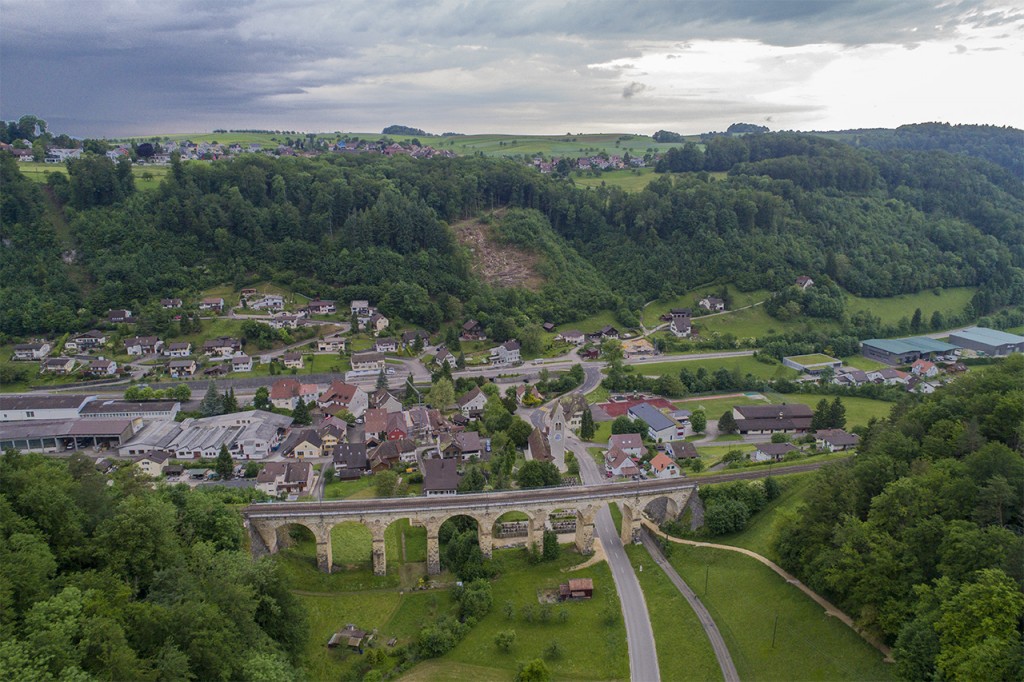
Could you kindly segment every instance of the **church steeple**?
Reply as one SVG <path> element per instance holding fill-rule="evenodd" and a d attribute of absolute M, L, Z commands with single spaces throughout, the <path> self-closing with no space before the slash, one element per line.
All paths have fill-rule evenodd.
<path fill-rule="evenodd" d="M 560 400 L 556 402 L 551 418 L 551 426 L 549 432 L 549 443 L 552 456 L 558 461 L 564 461 L 566 421 L 564 411 Z"/>

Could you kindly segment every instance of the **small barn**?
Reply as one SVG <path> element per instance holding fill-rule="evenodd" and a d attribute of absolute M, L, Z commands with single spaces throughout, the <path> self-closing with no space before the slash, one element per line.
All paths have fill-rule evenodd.
<path fill-rule="evenodd" d="M 373 638 L 372 634 L 358 628 L 353 624 L 349 624 L 332 635 L 327 644 L 328 648 L 335 648 L 339 646 L 347 646 L 349 649 L 362 652 L 364 644 L 366 644 Z"/>
<path fill-rule="evenodd" d="M 559 601 L 563 601 L 571 599 L 590 599 L 593 595 L 593 580 L 588 577 L 583 579 L 571 579 L 566 583 L 560 584 L 559 589 Z"/>

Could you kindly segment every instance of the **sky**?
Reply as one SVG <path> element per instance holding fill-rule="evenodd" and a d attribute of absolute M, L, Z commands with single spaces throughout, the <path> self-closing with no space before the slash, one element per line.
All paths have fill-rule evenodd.
<path fill-rule="evenodd" d="M 50 131 L 93 137 L 209 132 L 217 128 L 313 131 L 374 132 L 395 123 L 431 132 L 549 134 L 592 132 L 652 133 L 662 128 L 686 134 L 723 130 L 734 122 L 756 123 L 777 130 L 827 130 L 892 126 L 925 121 L 1024 126 L 1024 6 L 993 0 L 926 2 L 919 0 L 499 0 L 363 0 L 0 0 L 0 119 L 11 120 L 30 113 L 48 121 Z"/>

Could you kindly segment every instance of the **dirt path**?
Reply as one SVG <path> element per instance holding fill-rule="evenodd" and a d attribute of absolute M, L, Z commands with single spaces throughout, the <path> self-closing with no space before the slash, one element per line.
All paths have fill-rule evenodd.
<path fill-rule="evenodd" d="M 561 569 L 564 572 L 570 572 L 584 569 L 606 560 L 607 558 L 599 537 L 595 537 L 593 547 L 594 554 L 582 563 Z"/>
<path fill-rule="evenodd" d="M 827 615 L 835 617 L 853 630 L 870 644 L 883 653 L 885 662 L 893 663 L 892 649 L 871 634 L 856 625 L 852 619 L 838 608 L 805 585 L 801 581 L 767 558 L 750 550 L 740 547 L 695 541 L 672 537 L 667 535 L 648 519 L 642 521 L 650 532 L 675 543 L 693 546 L 717 549 L 741 553 L 758 561 L 767 566 L 786 580 L 789 584 L 794 585 L 822 607 Z"/>

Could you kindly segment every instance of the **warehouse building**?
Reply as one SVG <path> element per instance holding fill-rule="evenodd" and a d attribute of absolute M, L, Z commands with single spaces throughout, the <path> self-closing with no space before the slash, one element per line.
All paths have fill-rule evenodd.
<path fill-rule="evenodd" d="M 975 351 L 992 357 L 1005 356 L 1017 352 L 1024 352 L 1024 336 L 1009 333 L 982 327 L 974 327 L 958 332 L 951 333 L 949 337 L 950 342 L 954 343 L 963 348 Z"/>
<path fill-rule="evenodd" d="M 905 365 L 910 364 L 919 359 L 933 360 L 937 356 L 950 354 L 957 350 L 958 346 L 926 337 L 912 337 L 901 339 L 870 339 L 862 342 L 862 356 L 891 365 Z"/>

